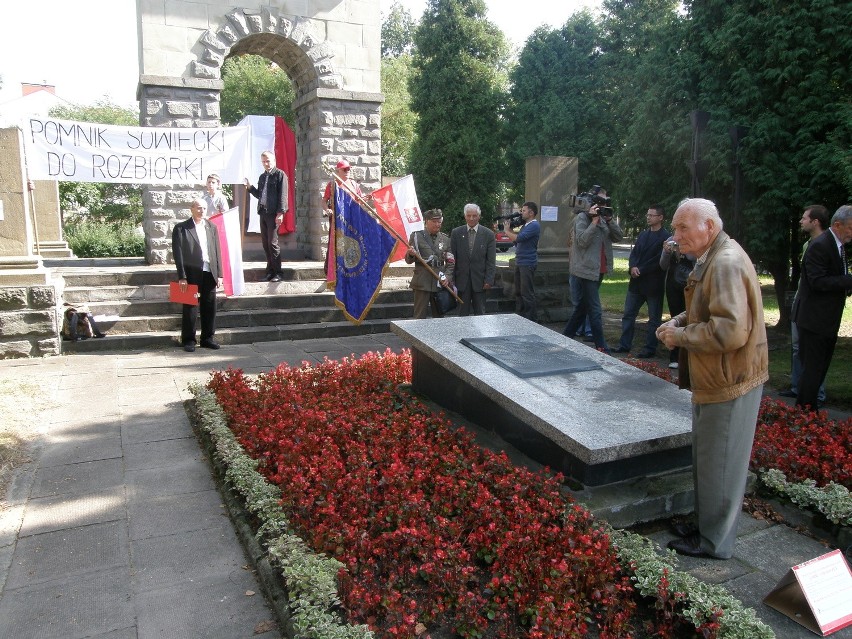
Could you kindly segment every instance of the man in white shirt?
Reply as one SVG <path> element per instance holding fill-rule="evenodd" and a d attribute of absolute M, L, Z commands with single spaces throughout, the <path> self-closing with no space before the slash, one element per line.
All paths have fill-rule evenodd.
<path fill-rule="evenodd" d="M 199 197 L 190 202 L 191 218 L 176 225 L 173 231 L 172 248 L 181 292 L 186 292 L 189 285 L 196 285 L 198 289 L 198 305 L 183 304 L 182 316 L 181 343 L 185 351 L 194 352 L 196 345 L 196 324 L 199 314 L 201 319 L 200 345 L 205 348 L 216 349 L 221 347 L 212 339 L 215 333 L 216 291 L 222 284 L 221 274 L 222 270 L 218 231 L 217 227 L 203 217 L 207 207 L 205 200 Z"/>

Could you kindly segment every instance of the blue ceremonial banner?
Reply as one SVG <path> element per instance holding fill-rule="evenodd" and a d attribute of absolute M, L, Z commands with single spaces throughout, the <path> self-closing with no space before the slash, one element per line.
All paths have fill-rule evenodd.
<path fill-rule="evenodd" d="M 334 286 L 336 303 L 352 323 L 359 324 L 363 321 L 380 289 L 382 278 L 390 257 L 397 243 L 396 239 L 364 210 L 344 188 L 335 188 L 335 220 L 334 249 L 335 279 Z"/>

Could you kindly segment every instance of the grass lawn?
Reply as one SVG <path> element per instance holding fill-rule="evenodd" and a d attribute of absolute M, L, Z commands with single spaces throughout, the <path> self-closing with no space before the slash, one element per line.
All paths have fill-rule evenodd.
<path fill-rule="evenodd" d="M 767 324 L 769 343 L 769 360 L 770 378 L 769 385 L 778 390 L 788 388 L 790 383 L 791 357 L 789 327 L 776 328 L 780 315 L 772 278 L 767 275 L 760 278 L 763 297 L 765 320 Z M 852 303 L 847 301 L 841 324 L 840 334 L 826 381 L 826 390 L 829 403 L 839 408 L 852 409 Z M 618 314 L 622 312 L 629 278 L 628 273 L 627 259 L 616 257 L 613 273 L 606 277 L 601 287 L 601 302 L 605 311 Z M 639 318 L 647 319 L 646 309 L 644 306 Z M 668 318 L 667 307 L 664 305 L 664 321 Z"/>

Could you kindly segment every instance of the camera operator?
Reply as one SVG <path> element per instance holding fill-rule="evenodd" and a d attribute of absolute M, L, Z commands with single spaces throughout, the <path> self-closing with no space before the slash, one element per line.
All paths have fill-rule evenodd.
<path fill-rule="evenodd" d="M 537 250 L 540 234 L 540 224 L 537 219 L 538 207 L 536 203 L 531 201 L 523 203 L 520 213 L 523 223 L 518 232 L 513 231 L 511 227 L 513 220 L 506 224 L 504 232 L 515 245 L 516 249 L 514 279 L 516 290 L 516 313 L 532 321 L 536 321 L 537 317 L 536 308 L 536 297 L 534 287 L 534 276 L 537 265 Z"/>
<path fill-rule="evenodd" d="M 605 274 L 613 269 L 613 257 L 612 244 L 623 239 L 623 231 L 613 217 L 613 210 L 609 207 L 605 189 L 597 186 L 592 191 L 593 202 L 587 211 L 580 210 L 574 218 L 573 242 L 570 254 L 570 276 L 572 283 L 579 291 L 578 299 L 573 300 L 574 310 L 562 334 L 570 337 L 576 334 L 588 315 L 595 344 L 595 348 L 609 354 L 609 349 L 604 338 L 599 288 Z"/>

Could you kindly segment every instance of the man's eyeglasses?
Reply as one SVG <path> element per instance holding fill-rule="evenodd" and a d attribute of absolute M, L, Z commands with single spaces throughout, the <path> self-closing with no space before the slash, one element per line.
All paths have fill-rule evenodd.
<path fill-rule="evenodd" d="M 352 169 L 350 168 L 343 168 L 345 169 L 341 169 L 345 172 L 348 172 Z"/>

